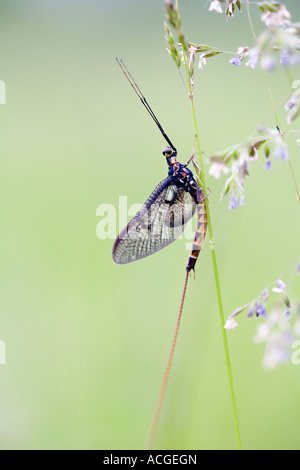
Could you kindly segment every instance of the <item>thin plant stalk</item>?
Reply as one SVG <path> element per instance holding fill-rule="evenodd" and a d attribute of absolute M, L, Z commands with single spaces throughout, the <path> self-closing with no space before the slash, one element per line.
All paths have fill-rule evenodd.
<path fill-rule="evenodd" d="M 242 450 L 237 407 L 234 386 L 227 337 L 225 327 L 225 323 L 222 299 L 218 270 L 215 247 L 212 224 L 209 206 L 206 197 L 205 201 L 207 214 L 208 230 L 212 259 L 218 303 L 223 343 L 226 364 L 232 407 L 236 439 L 237 449 Z M 207 195 L 207 188 L 205 180 L 205 175 L 202 154 L 198 132 L 195 110 L 192 92 L 188 74 L 188 68 L 185 53 L 183 52 L 186 73 L 192 112 L 197 147 L 199 158 L 201 173 L 201 179 L 205 196 Z M 176 1 L 178 9 L 178 2 Z"/>
<path fill-rule="evenodd" d="M 208 231 L 210 240 L 210 244 L 212 259 L 215 280 L 219 311 L 219 315 L 221 326 L 224 351 L 231 399 L 233 414 L 237 449 L 241 450 L 241 442 L 239 425 L 237 408 L 230 358 L 227 337 L 225 327 L 224 329 L 225 324 L 219 277 L 217 263 L 214 240 L 211 217 L 207 198 L 205 198 L 205 202 L 207 214 Z M 188 87 L 189 94 L 191 105 L 194 127 L 197 147 L 199 158 L 201 173 L 202 188 L 205 196 L 207 196 L 207 188 L 205 178 L 204 168 L 200 143 L 196 119 L 193 97 L 189 75 L 186 54 L 184 47 L 182 48 Z M 176 6 L 178 14 L 178 18 L 180 18 L 178 0 L 176 0 Z"/>

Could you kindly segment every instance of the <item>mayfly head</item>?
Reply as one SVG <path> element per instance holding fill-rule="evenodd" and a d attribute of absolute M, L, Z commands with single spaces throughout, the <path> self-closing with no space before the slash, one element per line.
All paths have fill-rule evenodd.
<path fill-rule="evenodd" d="M 163 151 L 162 153 L 166 158 L 168 166 L 169 165 L 171 165 L 177 162 L 177 153 L 174 149 L 170 147 L 166 147 Z"/>

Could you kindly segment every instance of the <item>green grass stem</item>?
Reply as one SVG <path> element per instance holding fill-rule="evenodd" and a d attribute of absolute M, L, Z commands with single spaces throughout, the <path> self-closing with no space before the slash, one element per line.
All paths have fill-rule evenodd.
<path fill-rule="evenodd" d="M 207 197 L 205 199 L 206 208 L 207 214 L 208 230 L 211 252 L 214 275 L 217 295 L 218 304 L 223 343 L 226 364 L 228 381 L 229 385 L 235 431 L 237 450 L 242 450 L 238 416 L 234 385 L 227 337 L 226 331 L 224 327 L 225 324 L 223 307 L 216 255 L 211 216 Z M 206 197 L 207 194 L 207 189 L 202 154 L 198 132 L 193 96 L 190 82 L 186 55 L 183 48 L 183 54 L 186 74 L 189 94 L 191 105 L 192 115 L 195 133 L 197 149 L 198 153 L 201 173 L 202 188 Z M 178 0 L 176 0 L 176 4 L 179 16 L 179 11 Z"/>

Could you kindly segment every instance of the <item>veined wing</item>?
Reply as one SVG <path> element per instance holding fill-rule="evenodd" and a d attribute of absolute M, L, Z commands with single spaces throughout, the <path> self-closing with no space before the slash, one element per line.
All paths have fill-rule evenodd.
<path fill-rule="evenodd" d="M 177 239 L 183 233 L 186 224 L 194 214 L 196 205 L 194 199 L 190 193 L 172 183 L 171 178 L 168 177 L 159 183 L 140 210 L 136 215 L 120 233 L 115 241 L 113 248 L 113 260 L 118 264 L 125 264 L 148 256 L 162 249 Z"/>

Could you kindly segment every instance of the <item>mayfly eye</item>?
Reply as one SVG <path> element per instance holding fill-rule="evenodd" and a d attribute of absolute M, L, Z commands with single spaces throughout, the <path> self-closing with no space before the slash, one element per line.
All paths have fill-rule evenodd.
<path fill-rule="evenodd" d="M 164 156 L 169 157 L 173 154 L 173 149 L 169 147 L 167 147 L 162 151 L 164 152 L 162 152 Z"/>

